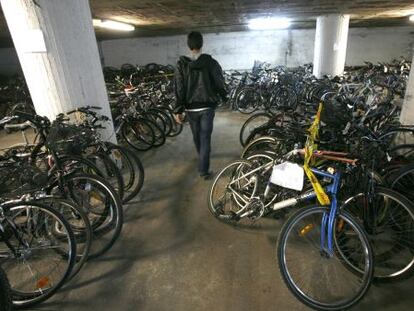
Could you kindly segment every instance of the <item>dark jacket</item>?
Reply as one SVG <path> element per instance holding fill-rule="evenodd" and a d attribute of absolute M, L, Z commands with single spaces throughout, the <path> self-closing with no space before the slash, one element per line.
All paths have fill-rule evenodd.
<path fill-rule="evenodd" d="M 222 69 L 217 61 L 207 54 L 201 54 L 197 60 L 193 60 L 187 57 L 183 56 L 179 58 L 175 72 L 175 87 L 176 103 L 174 111 L 177 113 L 181 113 L 186 109 L 211 108 L 215 108 L 219 100 L 219 95 L 224 101 L 227 95 Z"/>

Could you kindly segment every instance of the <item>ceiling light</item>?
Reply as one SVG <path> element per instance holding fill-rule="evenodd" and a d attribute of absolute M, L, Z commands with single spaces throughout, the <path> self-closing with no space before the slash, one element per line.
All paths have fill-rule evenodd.
<path fill-rule="evenodd" d="M 414 22 L 414 15 L 410 15 L 409 18 L 410 21 L 413 22 Z"/>
<path fill-rule="evenodd" d="M 93 26 L 98 27 L 110 29 L 114 30 L 127 31 L 134 31 L 135 29 L 136 28 L 132 25 L 120 22 L 109 20 L 107 20 L 93 19 Z"/>
<path fill-rule="evenodd" d="M 280 29 L 285 29 L 289 27 L 291 23 L 289 19 L 287 18 L 271 17 L 267 17 L 269 18 L 259 18 L 250 20 L 248 25 L 250 29 L 255 30 L 261 30 Z"/>

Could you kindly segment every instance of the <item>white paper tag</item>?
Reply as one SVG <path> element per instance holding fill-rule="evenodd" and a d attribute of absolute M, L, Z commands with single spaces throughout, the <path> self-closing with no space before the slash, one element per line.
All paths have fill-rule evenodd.
<path fill-rule="evenodd" d="M 299 191 L 303 190 L 304 178 L 304 171 L 302 167 L 297 164 L 289 162 L 285 162 L 274 166 L 270 180 L 271 183 L 278 185 L 282 187 Z"/>

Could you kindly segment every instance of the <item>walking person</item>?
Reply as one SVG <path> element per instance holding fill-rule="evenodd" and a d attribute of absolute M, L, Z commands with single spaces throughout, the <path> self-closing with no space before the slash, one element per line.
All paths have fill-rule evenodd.
<path fill-rule="evenodd" d="M 195 146 L 198 153 L 198 171 L 201 177 L 208 180 L 212 175 L 210 168 L 211 136 L 212 135 L 215 112 L 219 99 L 226 100 L 227 94 L 223 75 L 221 67 L 218 62 L 209 55 L 202 53 L 203 38 L 200 32 L 190 32 L 187 37 L 187 44 L 190 51 L 190 57 L 185 56 L 181 56 L 178 61 L 175 73 L 175 93 L 176 99 L 175 114 L 175 118 L 178 123 L 182 123 L 186 116 L 189 121 Z"/>

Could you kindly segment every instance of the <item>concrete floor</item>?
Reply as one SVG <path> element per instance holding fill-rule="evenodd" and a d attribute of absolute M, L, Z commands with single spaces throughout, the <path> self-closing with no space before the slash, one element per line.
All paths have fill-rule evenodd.
<path fill-rule="evenodd" d="M 265 219 L 259 221 L 255 227 L 250 229 L 234 228 L 219 222 L 210 214 L 206 206 L 209 183 L 199 178 L 196 172 L 196 156 L 188 125 L 181 136 L 168 140 L 164 147 L 141 154 L 146 172 L 145 187 L 136 202 L 125 206 L 125 223 L 121 237 L 112 249 L 104 256 L 87 264 L 78 276 L 55 296 L 34 310 L 86 311 L 93 310 L 111 311 L 116 310 L 174 310 L 178 311 L 209 310 L 236 310 L 309 310 L 290 294 L 280 276 L 275 258 L 277 237 L 282 221 Z M 238 132 L 241 126 L 243 117 L 236 113 L 217 113 L 213 142 L 212 168 L 216 171 L 240 154 L 241 149 L 238 142 Z M 414 310 L 413 279 L 404 282 L 390 285 L 372 286 L 367 296 L 353 310 Z"/>

